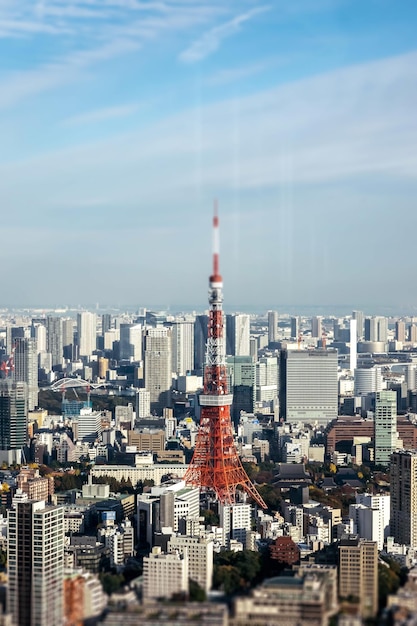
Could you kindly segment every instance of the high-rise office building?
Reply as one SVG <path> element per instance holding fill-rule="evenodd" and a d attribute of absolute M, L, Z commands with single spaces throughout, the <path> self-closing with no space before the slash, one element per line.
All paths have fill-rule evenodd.
<path fill-rule="evenodd" d="M 275 311 L 268 311 L 268 344 L 275 343 L 278 341 L 278 313 Z"/>
<path fill-rule="evenodd" d="M 10 379 L 0 380 L 0 461 L 5 462 L 9 465 L 14 463 L 21 464 L 21 453 L 23 448 L 26 444 L 27 434 L 27 386 L 25 382 L 14 382 Z"/>
<path fill-rule="evenodd" d="M 161 326 L 145 330 L 144 374 L 145 388 L 150 394 L 151 411 L 155 411 L 161 414 L 163 409 L 171 405 L 172 367 L 171 336 L 171 329 Z"/>
<path fill-rule="evenodd" d="M 371 317 L 365 318 L 364 325 L 365 330 L 364 334 L 365 338 L 365 341 L 380 342 L 386 343 L 388 338 L 388 321 L 386 317 L 378 316 Z"/>
<path fill-rule="evenodd" d="M 65 359 L 71 360 L 75 360 L 75 358 L 79 356 L 74 353 L 74 331 L 75 321 L 71 319 L 64 319 L 62 328 L 63 338 L 63 355 Z"/>
<path fill-rule="evenodd" d="M 197 371 L 202 371 L 205 361 L 206 348 L 208 332 L 208 315 L 197 315 L 194 324 L 194 366 Z"/>
<path fill-rule="evenodd" d="M 150 394 L 148 390 L 144 389 L 139 389 L 136 394 L 136 419 L 147 417 L 151 415 L 150 402 Z"/>
<path fill-rule="evenodd" d="M 246 314 L 234 314 L 226 316 L 226 354 L 234 356 L 250 356 L 250 351 L 249 343 L 250 335 L 250 316 Z"/>
<path fill-rule="evenodd" d="M 62 366 L 63 354 L 63 321 L 61 317 L 49 316 L 46 319 L 47 343 L 47 350 L 52 356 L 52 367 L 57 366 Z"/>
<path fill-rule="evenodd" d="M 12 508 L 8 512 L 8 610 L 12 615 L 14 623 L 20 626 L 61 626 L 63 622 L 63 580 L 64 536 L 63 507 L 46 507 L 44 501 L 24 500 L 26 499 L 15 500 Z"/>
<path fill-rule="evenodd" d="M 338 361 L 337 350 L 295 350 L 289 351 L 283 350 L 281 354 L 280 369 L 280 400 L 281 414 L 289 423 L 317 423 L 322 426 L 338 416 Z"/>
<path fill-rule="evenodd" d="M 391 455 L 390 464 L 390 484 L 391 506 L 391 516 L 390 520 L 391 534 L 397 543 L 411 546 L 413 549 L 417 549 L 417 450 L 397 450 Z"/>
<path fill-rule="evenodd" d="M 352 319 L 355 319 L 357 322 L 357 337 L 358 341 L 362 339 L 364 335 L 364 315 L 362 311 L 353 311 L 352 314 Z"/>
<path fill-rule="evenodd" d="M 17 339 L 26 338 L 30 337 L 30 331 L 28 328 L 21 326 L 6 326 L 6 350 L 7 354 L 11 354 L 13 349 L 15 345 L 15 340 Z"/>
<path fill-rule="evenodd" d="M 398 320 L 395 324 L 395 338 L 397 341 L 404 342 L 406 341 L 406 326 L 404 321 L 402 320 Z"/>
<path fill-rule="evenodd" d="M 375 617 L 378 611 L 378 551 L 377 542 L 359 538 L 359 535 L 343 535 L 340 541 L 339 548 L 339 595 L 343 598 L 347 598 L 352 597 L 357 599 L 359 614 L 364 619 Z"/>
<path fill-rule="evenodd" d="M 320 316 L 313 316 L 311 320 L 311 336 L 314 338 L 321 338 L 322 336 L 322 317 Z"/>
<path fill-rule="evenodd" d="M 104 333 L 111 329 L 111 314 L 106 313 L 102 315 L 102 324 L 101 333 L 104 337 Z"/>
<path fill-rule="evenodd" d="M 297 315 L 297 317 L 291 317 L 291 338 L 295 339 L 299 339 L 298 338 L 300 331 L 300 319 Z"/>
<path fill-rule="evenodd" d="M 388 466 L 390 461 L 390 457 L 392 453 L 398 446 L 397 423 L 397 395 L 395 391 L 391 391 L 383 390 L 376 393 L 374 425 L 374 458 L 376 464 Z"/>
<path fill-rule="evenodd" d="M 32 326 L 32 336 L 36 339 L 37 352 L 38 354 L 47 352 L 47 333 L 45 325 L 41 323 L 37 323 Z"/>
<path fill-rule="evenodd" d="M 194 323 L 186 321 L 179 321 L 172 324 L 172 372 L 182 376 L 190 372 L 194 369 Z"/>
<path fill-rule="evenodd" d="M 256 400 L 259 402 L 272 402 L 278 395 L 279 376 L 278 371 L 278 357 L 261 357 L 256 364 Z"/>
<path fill-rule="evenodd" d="M 252 413 L 255 408 L 255 385 L 256 375 L 255 377 L 256 366 L 251 356 L 245 356 L 235 357 L 231 356 L 226 358 L 226 363 L 229 386 L 229 388 L 233 394 L 233 402 L 231 408 L 232 419 L 236 425 L 238 423 L 241 411 Z"/>
<path fill-rule="evenodd" d="M 125 360 L 138 362 L 142 360 L 143 327 L 139 324 L 130 324 L 120 323 L 120 360 Z"/>
<path fill-rule="evenodd" d="M 97 342 L 96 333 L 96 315 L 91 312 L 85 311 L 77 314 L 77 320 L 78 341 L 79 351 L 79 357 L 90 357 L 96 349 Z"/>
<path fill-rule="evenodd" d="M 19 338 L 15 340 L 13 381 L 18 382 L 24 382 L 27 384 L 28 401 L 28 410 L 32 412 L 38 404 L 38 360 L 36 340 L 33 338 Z"/>

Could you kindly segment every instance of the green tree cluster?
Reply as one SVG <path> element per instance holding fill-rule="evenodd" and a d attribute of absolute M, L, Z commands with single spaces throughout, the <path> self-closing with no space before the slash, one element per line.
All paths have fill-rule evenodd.
<path fill-rule="evenodd" d="M 228 551 L 215 554 L 214 561 L 214 566 L 213 585 L 215 589 L 222 589 L 226 595 L 230 596 L 251 586 L 258 581 L 262 568 L 262 557 L 260 553 L 248 550 L 237 552 Z"/>

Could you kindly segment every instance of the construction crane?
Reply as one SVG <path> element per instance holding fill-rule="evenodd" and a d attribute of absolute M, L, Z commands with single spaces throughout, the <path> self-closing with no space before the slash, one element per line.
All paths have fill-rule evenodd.
<path fill-rule="evenodd" d="M 7 360 L 2 362 L 0 366 L 0 370 L 3 374 L 3 378 L 9 378 L 14 370 L 14 360 L 15 346 L 14 344 L 11 353 L 7 359 Z"/>

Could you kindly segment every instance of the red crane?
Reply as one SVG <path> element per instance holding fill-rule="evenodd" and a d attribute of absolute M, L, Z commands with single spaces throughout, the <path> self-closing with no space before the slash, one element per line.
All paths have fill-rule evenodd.
<path fill-rule="evenodd" d="M 209 300 L 210 308 L 208 324 L 208 334 L 204 375 L 204 390 L 200 398 L 201 411 L 200 424 L 193 456 L 184 478 L 186 483 L 213 491 L 216 495 L 219 502 L 225 504 L 234 504 L 236 500 L 236 492 L 239 485 L 261 508 L 267 508 L 265 503 L 245 472 L 237 452 L 230 413 L 233 396 L 228 391 L 225 351 L 224 324 L 222 305 L 223 299 L 223 281 L 219 271 L 219 223 L 216 203 L 213 221 L 213 272 L 209 279 Z"/>
<path fill-rule="evenodd" d="M 9 356 L 6 361 L 3 361 L 0 366 L 0 370 L 2 373 L 4 378 L 9 378 L 14 370 L 14 355 L 16 346 L 14 345 L 13 344 L 12 350 Z"/>

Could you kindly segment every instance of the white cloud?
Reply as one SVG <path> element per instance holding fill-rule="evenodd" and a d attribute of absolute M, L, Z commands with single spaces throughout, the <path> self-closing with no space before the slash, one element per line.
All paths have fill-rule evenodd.
<path fill-rule="evenodd" d="M 64 124 L 69 125 L 91 124 L 98 123 L 112 119 L 128 117 L 136 113 L 140 108 L 140 103 L 132 103 L 123 105 L 103 108 L 90 111 L 77 115 L 65 120 Z"/>
<path fill-rule="evenodd" d="M 215 27 L 203 34 L 203 36 L 195 41 L 179 55 L 180 60 L 186 63 L 193 63 L 202 60 L 211 54 L 218 50 L 223 40 L 235 34 L 240 30 L 242 25 L 259 14 L 266 11 L 270 8 L 265 6 L 254 8 L 246 12 L 236 16 L 232 19 L 220 25 Z"/>
<path fill-rule="evenodd" d="M 397 181 L 403 179 L 416 180 L 417 172 L 415 104 L 417 97 L 417 82 L 412 80 L 417 60 L 417 52 L 402 56 L 352 67 L 296 82 L 240 99 L 230 100 L 183 112 L 137 131 L 95 144 L 83 145 L 0 167 L 0 195 L 24 210 L 29 197 L 38 209 L 59 206 L 63 199 L 74 206 L 85 202 L 100 189 L 110 205 L 131 207 L 134 203 L 161 208 L 187 194 L 264 192 L 287 185 L 301 186 L 380 177 Z M 130 113 L 130 104 L 103 111 L 102 115 Z M 23 187 L 18 184 L 18 180 L 26 180 Z"/>

